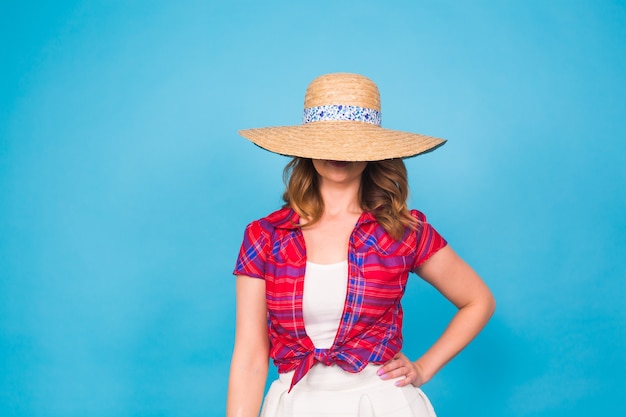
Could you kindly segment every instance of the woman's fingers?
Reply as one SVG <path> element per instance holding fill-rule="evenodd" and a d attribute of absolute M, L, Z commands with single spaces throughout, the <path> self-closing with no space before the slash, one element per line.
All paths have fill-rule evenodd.
<path fill-rule="evenodd" d="M 403 379 L 396 381 L 396 385 L 400 387 L 410 384 L 417 386 L 421 386 L 422 380 L 420 370 L 416 364 L 412 362 L 402 353 L 398 353 L 396 356 L 382 366 L 378 371 L 378 375 L 383 379 L 393 379 L 401 377 L 405 377 Z"/>
<path fill-rule="evenodd" d="M 385 377 L 382 379 L 388 379 L 393 377 L 397 377 L 406 374 L 408 370 L 408 366 L 410 362 L 403 353 L 397 353 L 392 359 L 387 362 L 379 369 L 378 374 Z"/>

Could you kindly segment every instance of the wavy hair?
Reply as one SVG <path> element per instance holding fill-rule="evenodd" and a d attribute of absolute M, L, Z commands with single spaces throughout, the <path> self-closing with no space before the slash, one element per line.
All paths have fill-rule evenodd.
<path fill-rule="evenodd" d="M 359 203 L 362 210 L 374 214 L 377 220 L 390 235 L 397 240 L 401 239 L 407 227 L 413 229 L 417 228 L 417 221 L 410 213 L 407 206 L 408 190 L 407 170 L 401 158 L 381 161 L 368 162 L 362 174 L 359 195 Z M 283 197 L 286 207 L 290 207 L 298 213 L 300 217 L 308 219 L 307 225 L 312 225 L 321 219 L 324 209 L 324 204 L 319 189 L 319 179 L 311 159 L 296 157 L 287 164 L 283 173 L 283 178 L 286 187 Z"/>

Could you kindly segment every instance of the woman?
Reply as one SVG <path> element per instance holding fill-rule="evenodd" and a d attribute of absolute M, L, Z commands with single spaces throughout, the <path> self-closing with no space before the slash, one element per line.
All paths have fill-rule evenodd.
<path fill-rule="evenodd" d="M 230 374 L 227 416 L 257 416 L 263 402 L 262 416 L 435 416 L 432 406 L 420 388 L 475 337 L 494 312 L 495 302 L 488 288 L 473 270 L 459 258 L 419 211 L 407 209 L 408 183 L 403 159 L 441 147 L 443 139 L 380 128 L 380 99 L 375 83 L 357 74 L 329 74 L 315 79 L 306 90 L 303 126 L 245 130 L 239 133 L 267 150 L 294 157 L 285 170 L 285 207 L 248 225 L 234 273 L 237 277 L 237 304 L 236 335 Z M 402 310 L 400 304 L 409 272 L 414 272 L 436 288 L 459 309 L 441 336 L 427 351 L 413 362 L 402 351 Z M 278 368 L 279 376 L 262 401 L 270 356 Z"/>

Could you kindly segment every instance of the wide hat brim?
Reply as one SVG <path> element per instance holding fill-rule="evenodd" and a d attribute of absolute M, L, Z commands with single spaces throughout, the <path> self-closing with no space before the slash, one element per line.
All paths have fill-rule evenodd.
<path fill-rule="evenodd" d="M 349 121 L 323 121 L 294 126 L 269 127 L 241 130 L 239 134 L 261 147 L 272 152 L 293 157 L 345 161 L 373 161 L 400 158 L 407 158 L 431 151 L 443 145 L 447 140 L 425 135 L 383 128 L 372 124 Z"/>

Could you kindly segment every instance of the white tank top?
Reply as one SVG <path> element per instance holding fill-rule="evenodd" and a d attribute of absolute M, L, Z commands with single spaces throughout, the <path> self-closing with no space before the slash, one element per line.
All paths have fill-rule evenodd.
<path fill-rule="evenodd" d="M 328 264 L 319 264 L 307 262 L 305 272 L 303 300 L 303 315 L 306 332 L 316 348 L 325 349 L 332 347 L 340 322 L 344 307 L 347 289 L 348 271 L 347 260 L 338 263 Z"/>

